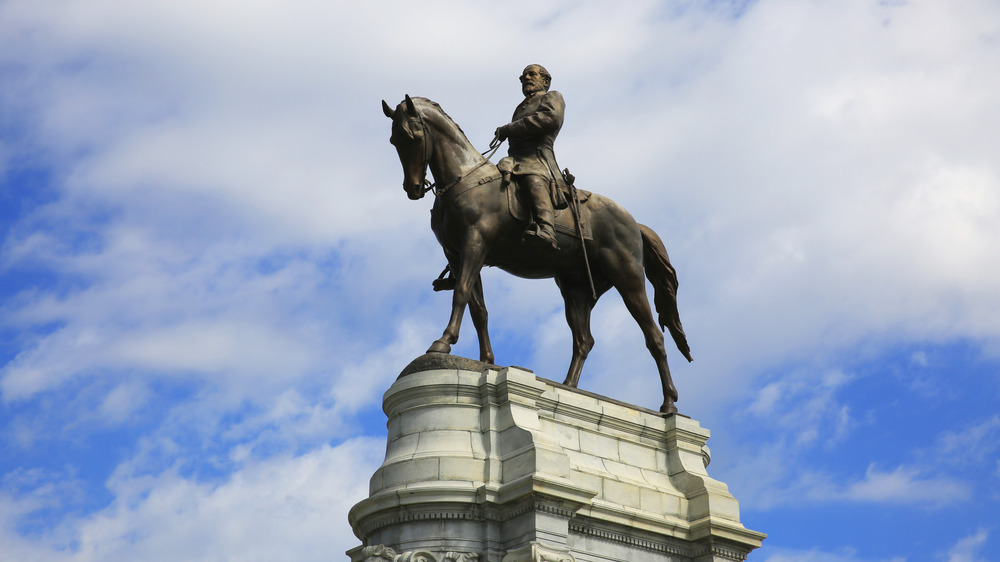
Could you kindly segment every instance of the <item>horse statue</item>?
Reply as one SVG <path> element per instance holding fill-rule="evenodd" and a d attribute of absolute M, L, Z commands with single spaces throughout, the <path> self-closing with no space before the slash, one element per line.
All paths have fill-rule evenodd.
<path fill-rule="evenodd" d="M 488 332 L 487 313 L 480 274 L 483 265 L 495 266 L 522 278 L 554 278 L 565 302 L 565 315 L 573 336 L 572 357 L 564 384 L 576 388 L 586 359 L 594 344 L 590 328 L 591 313 L 599 297 L 614 286 L 641 330 L 659 372 L 664 398 L 660 411 L 665 414 L 676 413 L 677 391 L 671 378 L 661 329 L 668 329 L 683 357 L 692 360 L 676 304 L 677 278 L 661 239 L 648 227 L 638 224 L 626 210 L 606 197 L 591 193 L 586 203 L 574 205 L 581 219 L 589 222 L 590 239 L 557 231 L 558 250 L 525 244 L 521 239 L 526 223 L 512 214 L 508 190 L 515 188 L 502 181 L 497 167 L 475 149 L 459 126 L 433 100 L 407 97 L 393 109 L 383 100 L 383 111 L 392 121 L 390 143 L 396 148 L 404 173 L 403 187 L 410 200 L 418 200 L 431 188 L 435 194 L 431 225 L 455 277 L 451 315 L 442 337 L 432 343 L 427 353 L 449 353 L 458 339 L 461 323 L 467 306 L 478 334 L 481 362 L 495 362 Z M 660 327 L 654 320 L 646 294 L 644 272 L 654 287 L 654 300 Z M 429 186 L 426 176 L 428 166 L 437 183 Z"/>

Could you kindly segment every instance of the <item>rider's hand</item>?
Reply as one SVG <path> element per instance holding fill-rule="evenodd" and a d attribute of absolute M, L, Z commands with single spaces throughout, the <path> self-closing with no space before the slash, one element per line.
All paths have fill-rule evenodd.
<path fill-rule="evenodd" d="M 505 141 L 508 137 L 506 130 L 505 131 L 506 126 L 500 126 L 495 131 L 495 136 L 498 141 L 501 142 Z"/>

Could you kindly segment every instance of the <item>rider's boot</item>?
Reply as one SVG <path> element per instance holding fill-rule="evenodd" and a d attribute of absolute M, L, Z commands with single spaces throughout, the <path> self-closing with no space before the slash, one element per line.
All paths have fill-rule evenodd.
<path fill-rule="evenodd" d="M 539 242 L 548 244 L 554 249 L 558 249 L 557 241 L 555 235 L 553 224 L 554 212 L 551 208 L 540 210 L 539 215 L 536 219 L 537 228 L 532 234 Z"/>
<path fill-rule="evenodd" d="M 554 249 L 558 249 L 557 243 L 553 226 L 554 212 L 547 184 L 534 176 L 528 176 L 527 191 L 534 208 L 535 224 L 528 227 L 524 232 L 524 239 L 530 242 L 550 246 Z"/>

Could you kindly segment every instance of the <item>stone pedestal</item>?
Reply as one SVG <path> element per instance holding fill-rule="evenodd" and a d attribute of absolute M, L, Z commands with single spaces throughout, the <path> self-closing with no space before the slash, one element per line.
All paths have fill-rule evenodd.
<path fill-rule="evenodd" d="M 743 561 L 751 550 L 760 546 L 766 535 L 746 529 L 739 521 L 738 503 L 725 484 L 707 476 L 709 432 L 696 421 L 681 415 L 667 416 L 545 380 L 517 367 L 500 367 L 449 356 L 426 356 L 416 359 L 384 395 L 384 410 L 389 418 L 386 459 L 371 479 L 370 496 L 353 507 L 348 518 L 362 545 L 347 552 L 353 562 L 653 562 Z"/>

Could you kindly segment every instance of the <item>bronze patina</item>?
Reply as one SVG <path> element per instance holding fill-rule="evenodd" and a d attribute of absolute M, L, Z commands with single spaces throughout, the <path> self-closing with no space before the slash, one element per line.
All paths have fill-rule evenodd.
<path fill-rule="evenodd" d="M 637 223 L 627 211 L 611 200 L 598 194 L 588 194 L 585 201 L 569 201 L 590 230 L 589 238 L 579 235 L 556 228 L 542 235 L 550 209 L 538 209 L 547 202 L 558 208 L 558 195 L 571 196 L 550 158 L 551 145 L 562 121 L 562 97 L 546 89 L 550 80 L 542 67 L 531 65 L 522 76 L 526 106 L 536 110 L 524 112 L 520 105 L 512 122 L 497 129 L 497 136 L 510 138 L 510 152 L 515 161 L 514 178 L 536 178 L 544 185 L 545 197 L 536 197 L 530 180 L 519 196 L 529 201 L 536 228 L 525 237 L 526 221 L 512 212 L 512 186 L 503 181 L 500 170 L 474 148 L 457 124 L 433 101 L 408 96 L 393 109 L 383 101 L 383 111 L 392 121 L 391 143 L 395 146 L 404 172 L 403 188 L 411 200 L 421 199 L 428 190 L 426 176 L 428 167 L 435 180 L 431 227 L 443 249 L 455 281 L 451 314 L 443 335 L 430 346 L 428 353 L 449 353 L 458 339 L 461 323 L 467 306 L 478 334 L 481 362 L 494 363 L 480 273 L 484 265 L 495 266 L 523 278 L 554 278 L 564 300 L 566 318 L 572 333 L 573 353 L 564 384 L 576 387 L 585 361 L 594 344 L 590 328 L 591 313 L 599 297 L 615 286 L 629 311 L 641 329 L 660 376 L 664 398 L 660 412 L 676 413 L 677 392 L 671 377 L 661 328 L 669 331 L 680 352 L 690 361 L 691 357 L 676 303 L 677 278 L 660 237 L 648 227 Z M 659 327 L 647 300 L 644 275 L 652 282 Z M 542 112 L 559 114 L 546 125 L 531 128 L 546 119 L 536 119 L 540 107 Z M 545 84 L 545 93 L 533 90 L 538 81 L 528 72 L 532 68 Z M 591 257 L 587 265 L 584 252 Z"/>
<path fill-rule="evenodd" d="M 526 241 L 557 246 L 554 230 L 554 208 L 566 208 L 569 196 L 568 189 L 555 158 L 553 144 L 564 122 L 565 103 L 561 93 L 549 90 L 552 75 L 541 65 L 528 65 L 520 77 L 524 100 L 516 107 L 511 122 L 496 129 L 495 136 L 498 141 L 508 140 L 508 154 L 511 161 L 511 175 L 532 208 L 532 221 L 523 233 Z"/>

